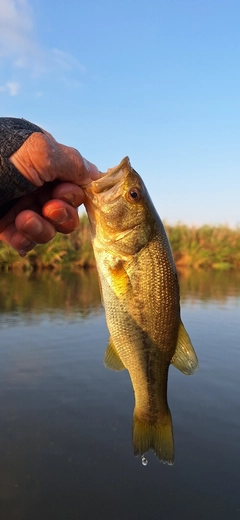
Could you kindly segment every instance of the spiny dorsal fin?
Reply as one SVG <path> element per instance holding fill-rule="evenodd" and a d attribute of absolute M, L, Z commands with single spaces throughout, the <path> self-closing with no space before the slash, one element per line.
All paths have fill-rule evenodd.
<path fill-rule="evenodd" d="M 112 370 L 119 371 L 124 370 L 125 368 L 120 358 L 110 337 L 109 340 L 107 348 L 105 353 L 104 364 L 106 367 Z"/>
<path fill-rule="evenodd" d="M 189 336 L 182 322 L 180 321 L 177 344 L 176 350 L 171 362 L 174 366 L 182 372 L 187 375 L 191 375 L 198 370 L 198 360 L 192 344 Z"/>

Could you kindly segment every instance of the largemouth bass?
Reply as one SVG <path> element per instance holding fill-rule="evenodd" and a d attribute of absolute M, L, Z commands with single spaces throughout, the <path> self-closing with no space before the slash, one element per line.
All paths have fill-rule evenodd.
<path fill-rule="evenodd" d="M 172 421 L 167 399 L 167 382 L 170 362 L 185 374 L 193 374 L 198 369 L 198 361 L 189 337 L 181 321 L 179 287 L 177 273 L 168 239 L 163 225 L 155 209 L 142 179 L 131 166 L 127 156 L 117 167 L 110 169 L 99 179 L 85 187 L 85 204 L 91 225 L 92 241 L 98 271 L 103 304 L 105 308 L 107 324 L 110 332 L 110 338 L 105 357 L 105 366 L 115 370 L 128 369 L 135 396 L 135 407 L 133 417 L 133 446 L 135 455 L 143 455 L 151 448 L 160 460 L 171 464 L 174 460 L 174 447 Z"/>

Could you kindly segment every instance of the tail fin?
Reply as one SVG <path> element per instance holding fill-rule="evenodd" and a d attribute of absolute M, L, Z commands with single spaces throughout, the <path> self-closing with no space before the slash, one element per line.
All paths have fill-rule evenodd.
<path fill-rule="evenodd" d="M 133 441 L 134 455 L 144 455 L 148 450 L 152 449 L 160 461 L 172 465 L 174 462 L 174 446 L 172 422 L 170 409 L 163 417 L 162 416 L 152 424 L 140 418 L 134 410 L 133 423 Z"/>

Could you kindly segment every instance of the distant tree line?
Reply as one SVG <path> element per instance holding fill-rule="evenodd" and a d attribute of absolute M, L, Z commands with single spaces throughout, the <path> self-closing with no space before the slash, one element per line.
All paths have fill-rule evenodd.
<path fill-rule="evenodd" d="M 222 269 L 240 268 L 240 228 L 232 229 L 224 225 L 216 226 L 205 225 L 200 227 L 192 227 L 182 224 L 171 226 L 165 223 L 165 227 L 171 244 L 176 265 L 180 269 L 186 268 L 205 269 L 209 268 Z M 37 270 L 49 269 L 50 270 L 60 270 L 64 269 L 73 270 L 77 270 L 81 268 L 90 268 L 95 266 L 95 262 L 91 244 L 89 223 L 87 215 L 81 216 L 78 229 L 69 235 L 64 235 L 58 234 L 51 242 L 44 245 L 38 246 L 24 258 L 20 258 L 18 254 L 8 246 L 0 242 L 0 270 L 6 271 L 10 269 Z"/>
<path fill-rule="evenodd" d="M 183 224 L 179 224 L 172 226 L 166 224 L 165 226 L 171 245 L 177 266 L 182 267 L 204 268 L 227 269 L 235 267 L 240 268 L 240 228 L 232 229 L 225 225 L 214 226 L 206 225 L 199 227 L 190 227 Z"/>

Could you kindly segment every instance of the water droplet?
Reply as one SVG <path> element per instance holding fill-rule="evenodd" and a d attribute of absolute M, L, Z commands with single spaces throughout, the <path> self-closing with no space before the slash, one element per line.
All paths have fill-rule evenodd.
<path fill-rule="evenodd" d="M 146 466 L 148 464 L 148 460 L 146 459 L 144 455 L 142 455 L 142 457 L 141 461 L 143 466 Z"/>

